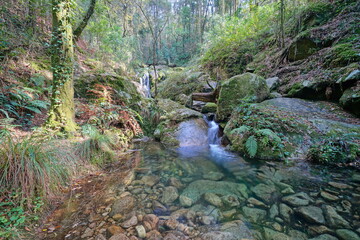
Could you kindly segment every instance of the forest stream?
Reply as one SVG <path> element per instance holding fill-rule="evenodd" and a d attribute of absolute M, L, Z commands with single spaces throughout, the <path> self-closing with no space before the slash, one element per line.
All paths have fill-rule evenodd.
<path fill-rule="evenodd" d="M 360 190 L 360 175 L 349 169 L 332 169 L 300 162 L 289 164 L 282 162 L 249 161 L 220 147 L 217 135 L 218 127 L 214 121 L 207 121 L 208 125 L 207 144 L 202 146 L 187 146 L 174 149 L 165 148 L 162 144 L 151 140 L 136 143 L 136 147 L 127 157 L 134 164 L 127 170 L 113 170 L 103 177 L 96 177 L 80 186 L 65 203 L 48 218 L 48 222 L 43 230 L 43 239 L 105 239 L 112 235 L 111 239 L 129 239 L 132 235 L 148 239 L 307 239 L 319 235 L 323 237 L 313 239 L 337 239 L 328 234 L 333 232 L 348 239 L 352 239 L 354 227 L 359 220 Z M 186 131 L 189 139 L 196 130 Z"/>

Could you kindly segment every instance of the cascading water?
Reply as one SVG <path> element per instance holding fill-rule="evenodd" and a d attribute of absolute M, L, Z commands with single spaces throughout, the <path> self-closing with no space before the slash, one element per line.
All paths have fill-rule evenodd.
<path fill-rule="evenodd" d="M 151 93 L 150 78 L 150 74 L 147 72 L 146 72 L 143 77 L 140 78 L 140 83 L 143 88 L 145 95 L 145 97 L 150 98 L 151 98 Z"/>
<path fill-rule="evenodd" d="M 219 129 L 219 125 L 213 120 L 209 121 L 208 122 L 209 127 L 208 132 L 208 139 L 209 145 L 219 145 L 220 143 L 220 138 L 218 136 Z"/>

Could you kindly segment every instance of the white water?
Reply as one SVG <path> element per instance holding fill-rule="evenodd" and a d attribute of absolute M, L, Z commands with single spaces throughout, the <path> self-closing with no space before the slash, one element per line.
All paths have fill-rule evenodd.
<path fill-rule="evenodd" d="M 150 74 L 147 72 L 146 72 L 143 77 L 140 78 L 140 83 L 142 87 L 145 94 L 145 97 L 150 98 L 151 98 L 151 93 L 150 78 Z"/>
<path fill-rule="evenodd" d="M 208 139 L 209 145 L 219 145 L 220 143 L 220 138 L 218 137 L 219 129 L 219 125 L 213 120 L 209 121 L 208 122 L 209 127 L 208 132 Z"/>

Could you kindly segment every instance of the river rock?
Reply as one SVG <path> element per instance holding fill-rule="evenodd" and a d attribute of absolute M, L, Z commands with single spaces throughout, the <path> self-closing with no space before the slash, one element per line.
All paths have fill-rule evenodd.
<path fill-rule="evenodd" d="M 136 201 L 134 197 L 130 195 L 128 195 L 126 196 L 121 198 L 115 201 L 112 207 L 110 214 L 111 217 L 117 214 L 123 215 L 127 214 L 133 210 Z"/>
<path fill-rule="evenodd" d="M 322 207 L 325 214 L 325 218 L 330 227 L 343 227 L 348 228 L 350 225 L 348 221 L 347 221 L 339 215 L 333 207 L 328 205 L 326 205 Z"/>
<path fill-rule="evenodd" d="M 269 185 L 261 183 L 257 185 L 256 186 L 251 188 L 251 191 L 253 191 L 255 195 L 264 201 L 268 203 L 270 202 L 272 195 L 272 194 L 276 192 L 276 188 L 275 185 Z"/>
<path fill-rule="evenodd" d="M 217 117 L 218 120 L 223 120 L 228 117 L 236 106 L 240 103 L 242 99 L 247 98 L 251 99 L 254 102 L 260 102 L 267 98 L 270 92 L 268 87 L 264 78 L 251 73 L 246 73 L 241 75 L 235 76 L 226 81 L 222 82 L 218 100 Z"/>
<path fill-rule="evenodd" d="M 215 231 L 211 231 L 213 232 L 204 233 L 206 234 L 201 235 L 201 239 L 204 240 L 237 240 L 239 239 L 231 233 L 227 232 Z"/>
<path fill-rule="evenodd" d="M 331 186 L 342 190 L 347 189 L 352 189 L 353 187 L 347 184 L 335 182 L 329 182 L 328 184 Z"/>
<path fill-rule="evenodd" d="M 290 240 L 291 238 L 285 234 L 280 232 L 278 232 L 268 228 L 264 228 L 264 232 L 265 238 L 267 240 Z"/>
<path fill-rule="evenodd" d="M 300 231 L 296 230 L 290 230 L 288 234 L 290 235 L 291 239 L 298 240 L 308 240 L 308 236 L 304 233 Z"/>
<path fill-rule="evenodd" d="M 160 181 L 160 177 L 159 176 L 151 175 L 146 175 L 148 176 L 143 176 L 141 180 L 144 184 L 150 187 L 154 186 L 156 184 Z"/>
<path fill-rule="evenodd" d="M 296 210 L 296 212 L 300 214 L 304 219 L 311 223 L 324 224 L 325 222 L 322 209 L 318 207 L 312 206 L 308 206 L 304 207 L 301 207 Z"/>
<path fill-rule="evenodd" d="M 246 207 L 246 206 L 242 208 L 242 210 L 244 214 L 250 222 L 257 223 L 265 218 L 267 213 L 265 210 L 254 208 Z"/>
<path fill-rule="evenodd" d="M 283 197 L 282 200 L 286 203 L 292 206 L 305 206 L 309 204 L 312 200 L 311 199 L 306 193 L 302 192 L 301 193 L 297 193 L 289 196 Z"/>
<path fill-rule="evenodd" d="M 244 222 L 240 220 L 236 220 L 234 221 L 228 222 L 221 225 L 220 230 L 223 232 L 227 232 L 231 233 L 239 239 L 254 239 L 252 232 Z"/>
<path fill-rule="evenodd" d="M 143 225 L 139 225 L 135 227 L 138 237 L 143 238 L 147 237 L 146 236 L 146 231 Z"/>
<path fill-rule="evenodd" d="M 205 179 L 215 181 L 221 180 L 224 176 L 224 174 L 220 172 L 210 172 L 206 174 L 202 177 Z"/>
<path fill-rule="evenodd" d="M 213 205 L 217 207 L 222 207 L 223 204 L 221 198 L 215 194 L 213 193 L 205 193 L 204 196 L 204 200 Z"/>
<path fill-rule="evenodd" d="M 353 173 L 351 180 L 355 182 L 360 183 L 360 174 L 355 173 L 354 175 Z"/>
<path fill-rule="evenodd" d="M 279 210 L 281 217 L 282 217 L 288 222 L 290 222 L 291 216 L 292 215 L 294 211 L 288 206 L 285 204 L 281 203 L 279 206 Z"/>
<path fill-rule="evenodd" d="M 323 234 L 327 233 L 331 233 L 334 232 L 327 227 L 323 225 L 315 225 L 313 226 L 309 226 L 309 232 L 313 235 Z"/>
<path fill-rule="evenodd" d="M 325 191 L 321 191 L 320 194 L 325 200 L 331 201 L 335 201 L 339 200 L 339 197 L 336 196 L 329 193 Z"/>
<path fill-rule="evenodd" d="M 225 218 L 230 218 L 236 214 L 236 209 L 232 209 L 227 211 L 222 212 L 222 216 Z"/>
<path fill-rule="evenodd" d="M 314 238 L 308 239 L 311 240 L 338 240 L 337 238 L 331 235 L 327 234 L 323 234 Z"/>
<path fill-rule="evenodd" d="M 279 208 L 278 208 L 277 204 L 273 204 L 270 209 L 269 212 L 269 216 L 272 220 L 273 219 L 277 216 L 278 216 L 279 212 Z"/>
<path fill-rule="evenodd" d="M 113 225 L 109 227 L 108 226 L 107 230 L 111 236 L 121 233 L 124 233 L 125 231 L 124 229 L 116 225 Z"/>
<path fill-rule="evenodd" d="M 231 194 L 227 195 L 226 195 L 222 197 L 221 198 L 221 199 L 224 205 L 228 207 L 236 207 L 240 205 L 239 199 L 238 196 Z"/>
<path fill-rule="evenodd" d="M 184 185 L 182 183 L 179 179 L 172 177 L 169 179 L 169 185 L 173 186 L 178 189 L 184 188 L 183 187 Z"/>
<path fill-rule="evenodd" d="M 130 240 L 125 234 L 121 233 L 119 234 L 117 234 L 109 238 L 109 240 Z"/>
<path fill-rule="evenodd" d="M 167 204 L 169 204 L 175 201 L 178 197 L 179 196 L 177 188 L 173 187 L 174 186 L 169 186 L 164 189 L 162 199 L 162 203 Z"/>
<path fill-rule="evenodd" d="M 126 229 L 136 225 L 138 224 L 138 220 L 136 216 L 132 216 L 131 218 L 122 223 L 121 222 L 121 227 L 126 228 Z"/>
<path fill-rule="evenodd" d="M 163 238 L 160 232 L 156 231 L 157 230 L 153 230 L 149 232 L 146 235 L 146 239 L 149 240 L 162 240 Z"/>
<path fill-rule="evenodd" d="M 212 193 L 222 195 L 237 195 L 244 196 L 246 199 L 248 195 L 246 185 L 231 182 L 221 181 L 199 180 L 191 183 L 188 187 L 184 189 L 183 193 L 180 196 L 180 204 L 183 206 L 191 206 L 197 202 L 201 197 L 205 193 Z"/>
<path fill-rule="evenodd" d="M 82 235 L 81 234 L 81 238 L 88 238 L 93 236 L 94 234 L 94 230 L 90 228 L 86 228 Z"/>
<path fill-rule="evenodd" d="M 337 231 L 336 229 L 336 234 L 338 235 L 341 240 L 360 240 L 360 237 L 354 232 L 350 230 L 346 229 L 338 229 Z"/>
<path fill-rule="evenodd" d="M 208 113 L 215 113 L 217 109 L 217 105 L 218 104 L 209 102 L 207 103 L 202 107 L 201 112 L 205 114 Z"/>
<path fill-rule="evenodd" d="M 145 215 L 143 219 L 143 224 L 146 230 L 149 231 L 153 230 L 158 228 L 159 219 L 156 215 L 152 214 L 147 214 L 149 215 Z"/>
<path fill-rule="evenodd" d="M 254 198 L 250 198 L 246 200 L 249 202 L 247 203 L 254 205 L 254 206 L 265 207 L 266 209 L 267 205 L 260 201 Z"/>

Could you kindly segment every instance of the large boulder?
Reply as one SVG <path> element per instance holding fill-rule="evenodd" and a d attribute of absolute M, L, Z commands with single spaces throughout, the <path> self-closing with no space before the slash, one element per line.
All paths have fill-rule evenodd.
<path fill-rule="evenodd" d="M 353 87 L 346 90 L 344 92 L 339 101 L 342 107 L 347 110 L 353 113 L 359 117 L 360 117 L 360 80 L 358 86 Z"/>
<path fill-rule="evenodd" d="M 221 84 L 221 88 L 218 99 L 217 118 L 219 120 L 224 120 L 229 117 L 235 107 L 240 104 L 244 100 L 252 102 L 260 102 L 264 100 L 269 96 L 270 92 L 265 79 L 257 75 L 250 73 L 246 73 L 244 74 L 235 76 L 227 80 Z"/>
<path fill-rule="evenodd" d="M 157 127 L 154 133 L 155 138 L 165 144 L 169 146 L 178 146 L 182 147 L 197 146 L 203 146 L 207 144 L 207 130 L 208 126 L 204 119 L 202 118 L 202 114 L 198 112 L 188 108 L 176 102 L 169 99 L 158 99 L 158 107 L 162 110 L 161 123 Z"/>
<path fill-rule="evenodd" d="M 304 157 L 311 151 L 309 157 L 314 158 L 325 155 L 328 148 L 322 148 L 321 146 L 331 145 L 335 147 L 339 146 L 339 154 L 336 155 L 335 159 L 331 159 L 331 154 L 323 161 L 351 161 L 356 159 L 359 152 L 358 140 L 360 139 L 360 121 L 343 111 L 335 104 L 320 102 L 313 102 L 299 99 L 289 98 L 276 98 L 257 104 L 250 104 L 234 111 L 224 130 L 225 134 L 232 144 L 231 148 L 236 151 L 261 159 L 283 159 L 290 156 Z M 336 138 L 349 143 L 348 148 L 342 143 L 337 145 Z M 341 151 L 345 151 L 343 155 Z"/>

